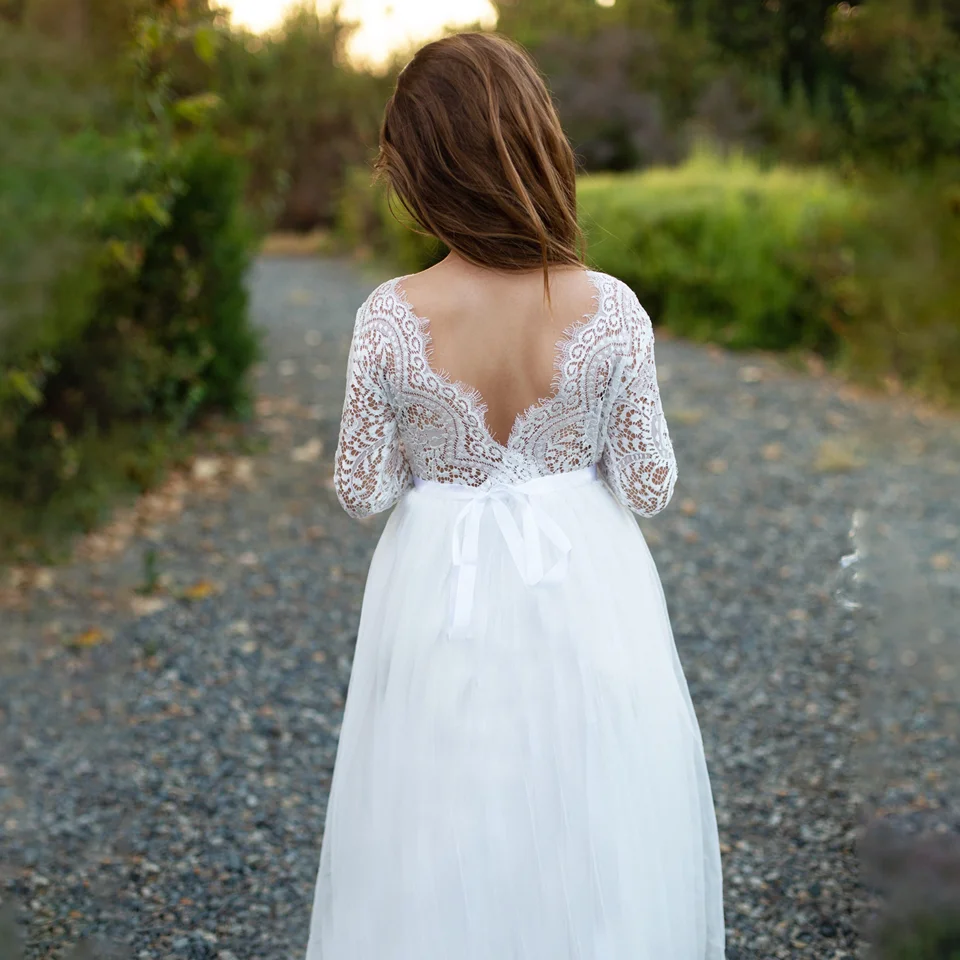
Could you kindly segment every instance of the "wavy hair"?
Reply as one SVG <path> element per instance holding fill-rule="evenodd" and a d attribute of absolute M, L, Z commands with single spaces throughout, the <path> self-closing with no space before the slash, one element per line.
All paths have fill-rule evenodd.
<path fill-rule="evenodd" d="M 527 53 L 513 41 L 493 33 L 460 33 L 426 44 L 401 71 L 383 118 L 376 172 L 418 227 L 473 264 L 512 272 L 541 267 L 549 298 L 549 266 L 582 263 L 583 236 L 577 221 L 575 158 L 541 74 Z"/>

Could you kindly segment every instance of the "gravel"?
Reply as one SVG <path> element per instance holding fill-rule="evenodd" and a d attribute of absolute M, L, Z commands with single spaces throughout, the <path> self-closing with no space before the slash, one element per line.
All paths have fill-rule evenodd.
<path fill-rule="evenodd" d="M 267 358 L 259 371 L 260 413 L 249 434 L 270 444 L 251 458 L 242 482 L 189 489 L 180 513 L 139 531 L 112 557 L 76 560 L 0 607 L 0 897 L 21 922 L 28 958 L 66 957 L 82 941 L 99 957 L 261 959 L 299 957 L 304 949 L 324 813 L 367 566 L 385 517 L 357 523 L 341 513 L 330 483 L 343 389 L 343 371 L 354 311 L 375 281 L 346 263 L 273 259 L 261 261 L 251 279 L 255 313 L 267 336 Z M 643 526 L 661 571 L 680 651 L 703 730 L 723 840 L 729 960 L 807 957 L 834 960 L 862 955 L 858 927 L 875 903 L 857 881 L 857 841 L 868 819 L 881 816 L 912 830 L 960 832 L 960 761 L 956 747 L 960 588 L 960 423 L 905 401 L 865 396 L 825 376 L 792 371 L 776 358 L 730 354 L 660 336 L 657 358 L 682 477 L 671 509 Z M 147 601 L 132 590 L 154 566 L 162 589 Z"/>

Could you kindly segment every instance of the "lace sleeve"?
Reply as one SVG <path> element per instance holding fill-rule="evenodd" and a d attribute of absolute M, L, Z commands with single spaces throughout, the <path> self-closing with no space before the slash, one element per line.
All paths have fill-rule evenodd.
<path fill-rule="evenodd" d="M 383 336 L 378 320 L 369 313 L 372 296 L 358 311 L 348 358 L 346 388 L 334 473 L 334 482 L 339 502 L 350 516 L 360 518 L 381 512 L 394 505 L 412 480 L 412 473 L 402 451 L 395 411 L 389 400 L 390 393 L 385 376 L 389 338 Z"/>
<path fill-rule="evenodd" d="M 619 501 L 641 516 L 651 517 L 666 507 L 673 493 L 677 475 L 676 461 L 661 403 L 655 365 L 653 328 L 650 319 L 632 291 L 624 286 L 622 296 L 626 336 L 625 353 L 615 371 L 606 424 L 603 450 L 599 464 L 600 472 Z"/>

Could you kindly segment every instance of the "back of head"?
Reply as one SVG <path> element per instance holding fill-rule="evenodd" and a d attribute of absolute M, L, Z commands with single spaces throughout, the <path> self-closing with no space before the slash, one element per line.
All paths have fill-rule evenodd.
<path fill-rule="evenodd" d="M 575 161 L 543 79 L 523 48 L 498 35 L 464 32 L 425 45 L 402 71 L 384 116 L 377 169 L 418 225 L 465 259 L 480 266 L 516 271 L 552 265 L 580 263 L 581 236 L 576 217 Z"/>

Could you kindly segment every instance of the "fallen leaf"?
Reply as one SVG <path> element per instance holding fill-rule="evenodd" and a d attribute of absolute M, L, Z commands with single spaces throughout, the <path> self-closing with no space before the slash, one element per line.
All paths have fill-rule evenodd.
<path fill-rule="evenodd" d="M 763 459 L 769 461 L 778 461 L 781 459 L 783 452 L 783 447 L 781 443 L 774 442 L 764 446 L 761 451 Z"/>
<path fill-rule="evenodd" d="M 256 566 L 259 562 L 258 556 L 252 551 L 247 551 L 237 557 L 237 563 L 243 566 Z"/>
<path fill-rule="evenodd" d="M 98 646 L 106 640 L 106 634 L 101 630 L 97 628 L 91 628 L 75 636 L 67 642 L 68 646 L 73 648 L 86 649 Z"/>
<path fill-rule="evenodd" d="M 248 457 L 241 457 L 236 460 L 233 465 L 233 476 L 236 481 L 242 483 L 247 484 L 252 481 L 254 472 L 254 464 L 252 459 Z"/>
<path fill-rule="evenodd" d="M 726 461 L 720 458 L 709 460 L 706 467 L 712 474 L 721 474 L 726 472 L 728 465 Z"/>
<path fill-rule="evenodd" d="M 263 428 L 266 432 L 273 434 L 284 434 L 292 432 L 292 425 L 286 420 L 277 418 L 264 421 Z"/>
<path fill-rule="evenodd" d="M 918 661 L 918 655 L 916 651 L 911 649 L 907 649 L 900 652 L 900 661 L 903 666 L 909 668 L 915 666 Z"/>
<path fill-rule="evenodd" d="M 695 501 L 691 499 L 686 499 L 681 502 L 680 507 L 681 512 L 688 516 L 693 516 L 697 511 L 697 505 Z"/>
<path fill-rule="evenodd" d="M 668 421 L 674 421 L 686 425 L 694 425 L 700 422 L 703 418 L 704 414 L 702 410 L 696 409 L 680 409 L 671 411 L 667 416 Z"/>
<path fill-rule="evenodd" d="M 835 411 L 829 411 L 825 414 L 825 418 L 828 424 L 835 429 L 840 430 L 846 428 L 849 424 L 849 420 L 847 416 Z"/>
<path fill-rule="evenodd" d="M 220 473 L 222 466 L 220 459 L 216 457 L 197 457 L 194 461 L 192 467 L 192 474 L 195 480 L 206 481 L 216 478 Z"/>
<path fill-rule="evenodd" d="M 294 462 L 307 463 L 316 462 L 321 456 L 323 449 L 322 442 L 318 437 L 310 440 L 304 445 L 294 448 L 291 455 Z"/>
<path fill-rule="evenodd" d="M 852 444 L 839 438 L 827 438 L 821 442 L 813 466 L 814 470 L 821 473 L 838 472 L 844 472 L 864 467 L 864 462 L 854 453 Z"/>
<path fill-rule="evenodd" d="M 761 367 L 754 365 L 745 365 L 738 370 L 738 377 L 741 382 L 748 383 L 753 383 L 762 381 L 764 377 L 764 373 Z"/>
<path fill-rule="evenodd" d="M 287 302 L 294 305 L 308 305 L 312 303 L 314 299 L 310 291 L 300 288 L 296 288 L 291 290 L 287 297 Z"/>
<path fill-rule="evenodd" d="M 215 586 L 210 580 L 202 579 L 184 590 L 182 594 L 183 598 L 190 600 L 200 600 L 210 597 L 215 591 Z"/>
<path fill-rule="evenodd" d="M 133 596 L 130 601 L 130 606 L 133 613 L 139 617 L 149 616 L 158 612 L 166 607 L 169 601 L 165 598 L 161 597 L 139 596 Z"/>
<path fill-rule="evenodd" d="M 946 571 L 952 568 L 954 561 L 953 556 L 947 552 L 943 552 L 933 555 L 930 559 L 930 564 L 935 570 L 942 571 Z"/>
<path fill-rule="evenodd" d="M 48 569 L 39 569 L 34 578 L 34 587 L 41 591 L 48 591 L 53 587 L 54 581 L 54 575 L 52 570 Z"/>

